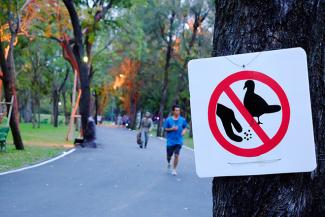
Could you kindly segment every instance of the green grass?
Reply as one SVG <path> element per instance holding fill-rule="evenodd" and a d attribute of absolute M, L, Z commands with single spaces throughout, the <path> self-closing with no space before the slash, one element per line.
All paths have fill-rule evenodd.
<path fill-rule="evenodd" d="M 193 138 L 190 138 L 188 131 L 184 137 L 184 144 L 188 147 L 192 149 L 194 149 L 194 147 Z"/>
<path fill-rule="evenodd" d="M 33 128 L 31 123 L 21 123 L 20 126 L 21 133 L 25 148 L 25 150 L 21 151 L 16 150 L 13 144 L 13 140 L 12 138 L 11 131 L 9 132 L 7 140 L 7 152 L 0 152 L 0 172 L 14 169 L 29 165 L 52 158 L 58 155 L 68 148 L 72 146 L 72 142 L 65 141 L 65 137 L 68 131 L 68 127 L 64 125 L 60 125 L 58 128 L 54 128 L 51 124 L 41 124 L 41 128 Z"/>
<path fill-rule="evenodd" d="M 52 158 L 58 155 L 64 151 L 64 148 L 52 147 L 25 146 L 25 151 L 19 151 L 14 148 L 14 146 L 8 146 L 7 148 L 7 152 L 0 152 L 0 172 L 2 172 L 29 165 Z"/>
<path fill-rule="evenodd" d="M 58 128 L 54 128 L 52 125 L 48 124 L 41 124 L 41 128 L 33 128 L 31 123 L 20 123 L 20 128 L 22 136 L 24 143 L 29 144 L 27 145 L 48 146 L 64 146 L 65 144 L 69 144 L 69 143 L 65 141 L 65 137 L 68 131 L 68 127 L 64 125 L 60 125 Z M 13 144 L 12 136 L 10 131 L 7 139 L 8 143 L 9 144 Z"/>

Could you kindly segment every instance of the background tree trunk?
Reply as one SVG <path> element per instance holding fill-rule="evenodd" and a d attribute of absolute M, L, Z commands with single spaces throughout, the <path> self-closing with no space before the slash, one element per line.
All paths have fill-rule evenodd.
<path fill-rule="evenodd" d="M 96 126 L 98 123 L 97 119 L 98 115 L 98 95 L 97 91 L 94 91 L 94 109 L 95 113 L 94 118 Z"/>
<path fill-rule="evenodd" d="M 312 173 L 289 174 L 242 177 L 235 177 L 213 178 L 213 215 L 217 217 L 236 216 L 251 217 L 282 216 L 303 217 L 324 216 L 325 210 L 325 192 L 324 188 L 325 172 L 324 158 L 325 154 L 325 121 L 324 98 L 325 94 L 324 75 L 325 53 L 324 39 L 325 33 L 325 4 L 324 0 L 278 0 L 268 1 L 246 0 L 215 0 L 216 9 L 213 48 L 213 56 L 218 56 L 242 53 L 294 47 L 303 47 L 308 55 L 308 62 L 315 140 L 317 148 L 318 167 L 316 171 Z"/>
<path fill-rule="evenodd" d="M 31 105 L 32 115 L 32 125 L 34 129 L 36 126 L 36 108 L 35 97 L 36 96 L 32 95 Z"/>
<path fill-rule="evenodd" d="M 54 89 L 52 93 L 53 100 L 52 98 L 53 104 L 53 125 L 54 127 L 58 127 L 58 121 L 59 109 L 58 105 L 59 101 L 59 94 L 58 90 Z"/>
<path fill-rule="evenodd" d="M 138 105 L 137 104 L 137 97 L 135 93 L 131 94 L 132 98 L 131 96 L 131 100 L 130 117 L 130 125 L 129 127 L 134 130 L 136 129 L 136 122 Z"/>
<path fill-rule="evenodd" d="M 38 98 L 37 101 L 37 112 L 38 116 L 37 123 L 38 128 L 40 128 L 41 115 L 40 112 L 40 98 Z"/>
<path fill-rule="evenodd" d="M 29 123 L 32 122 L 33 115 L 32 112 L 32 98 L 30 92 L 28 92 L 26 97 L 26 101 L 23 103 L 21 103 L 21 116 L 23 120 L 25 123 Z"/>
<path fill-rule="evenodd" d="M 23 142 L 21 136 L 19 128 L 19 111 L 16 91 L 15 80 L 15 71 L 14 64 L 13 49 L 13 45 L 11 46 L 9 50 L 9 54 L 6 61 L 3 46 L 3 45 L 0 39 L 0 61 L 1 67 L 3 74 L 3 81 L 5 96 L 6 101 L 10 103 L 12 95 L 14 97 L 14 101 L 12 107 L 12 114 L 10 120 L 10 126 L 15 146 L 17 150 L 23 150 L 24 148 Z M 15 38 L 15 35 L 11 37 Z M 9 105 L 8 107 L 8 112 L 9 110 Z"/>
<path fill-rule="evenodd" d="M 162 94 L 160 102 L 159 110 L 158 115 L 159 119 L 157 129 L 157 136 L 162 136 L 163 134 L 162 129 L 164 114 L 164 112 L 167 100 L 168 93 L 169 75 L 169 69 L 173 51 L 173 39 L 174 29 L 173 25 L 175 21 L 175 17 L 176 15 L 175 11 L 172 11 L 169 20 L 169 30 L 168 35 L 167 48 L 165 60 L 164 72 L 162 90 Z M 163 33 L 162 37 L 165 37 Z"/>
<path fill-rule="evenodd" d="M 67 106 L 66 93 L 66 88 L 64 88 L 62 92 L 63 103 L 63 107 L 65 120 L 65 125 L 68 125 L 69 123 L 69 115 L 67 110 Z"/>

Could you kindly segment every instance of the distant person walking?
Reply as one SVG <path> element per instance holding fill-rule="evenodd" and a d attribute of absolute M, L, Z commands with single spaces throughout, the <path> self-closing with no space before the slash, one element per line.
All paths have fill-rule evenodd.
<path fill-rule="evenodd" d="M 177 175 L 177 171 L 176 171 L 179 160 L 179 156 L 183 143 L 183 137 L 185 134 L 187 130 L 187 123 L 185 119 L 180 114 L 180 107 L 176 105 L 175 104 L 172 108 L 172 116 L 168 117 L 165 121 L 164 126 L 165 130 L 167 133 L 167 156 L 168 168 L 170 171 L 171 167 L 171 159 L 173 155 L 174 157 L 173 166 L 171 174 L 175 176 Z"/>
<path fill-rule="evenodd" d="M 149 138 L 149 133 L 151 130 L 153 123 L 153 122 L 150 116 L 152 115 L 148 112 L 146 112 L 145 115 L 141 121 L 140 129 L 141 131 L 141 138 L 144 138 L 144 148 L 147 148 L 147 146 Z M 142 148 L 142 145 L 140 145 L 140 148 Z"/>
<path fill-rule="evenodd" d="M 119 114 L 117 118 L 117 125 L 120 126 L 122 125 L 122 116 Z"/>

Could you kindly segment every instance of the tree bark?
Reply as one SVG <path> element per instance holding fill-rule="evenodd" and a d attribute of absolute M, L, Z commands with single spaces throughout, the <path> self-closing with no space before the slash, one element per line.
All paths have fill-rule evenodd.
<path fill-rule="evenodd" d="M 13 42 L 10 46 L 9 53 L 7 59 L 5 58 L 3 46 L 2 42 L 0 37 L 0 59 L 1 69 L 3 73 L 3 81 L 5 96 L 6 101 L 10 103 L 12 95 L 14 97 L 14 101 L 12 107 L 12 112 L 10 120 L 10 126 L 15 146 L 17 150 L 23 150 L 24 148 L 23 142 L 21 136 L 19 126 L 19 111 L 16 91 L 15 80 L 14 56 L 13 55 Z M 13 41 L 16 36 L 12 36 Z M 9 105 L 8 107 L 8 112 L 9 110 Z"/>
<path fill-rule="evenodd" d="M 31 110 L 32 108 L 32 127 L 35 128 L 36 126 L 36 109 L 35 96 L 32 95 Z"/>
<path fill-rule="evenodd" d="M 41 119 L 40 115 L 41 117 L 40 110 L 40 100 L 38 97 L 37 102 L 37 112 L 38 116 L 37 123 L 37 127 L 40 128 L 40 123 Z"/>
<path fill-rule="evenodd" d="M 65 87 L 62 91 L 63 105 L 64 114 L 65 118 L 65 125 L 68 125 L 69 123 L 69 115 L 67 109 L 67 103 L 66 96 L 66 92 Z"/>
<path fill-rule="evenodd" d="M 96 126 L 98 123 L 97 119 L 98 115 L 98 94 L 95 90 L 94 98 L 96 99 L 94 99 L 95 103 L 94 101 L 95 105 L 95 109 L 94 107 L 95 113 L 94 117 Z"/>
<path fill-rule="evenodd" d="M 131 96 L 131 100 L 130 117 L 130 125 L 129 127 L 134 130 L 136 129 L 136 123 L 137 111 L 138 105 L 136 93 L 132 93 Z"/>
<path fill-rule="evenodd" d="M 26 101 L 22 103 L 21 102 L 20 100 L 21 108 L 21 114 L 20 118 L 21 116 L 23 120 L 25 123 L 31 123 L 32 121 L 33 116 L 32 111 L 32 97 L 30 92 L 28 92 L 26 96 Z"/>
<path fill-rule="evenodd" d="M 58 121 L 59 109 L 58 105 L 59 101 L 59 94 L 58 90 L 55 89 L 52 94 L 53 110 L 53 125 L 54 127 L 58 127 Z"/>
<path fill-rule="evenodd" d="M 246 0 L 216 0 L 215 27 L 213 45 L 213 56 L 218 56 L 283 48 L 298 47 L 304 48 L 308 57 L 308 64 L 314 129 L 318 163 L 317 170 L 312 173 L 303 173 L 257 176 L 213 178 L 213 217 L 241 216 L 245 217 L 298 216 L 303 217 L 324 216 L 325 210 L 325 192 L 324 188 L 325 172 L 324 158 L 325 154 L 325 114 L 324 105 L 325 87 L 324 82 L 325 44 L 325 0 L 278 0 L 268 1 Z"/>
<path fill-rule="evenodd" d="M 71 21 L 73 28 L 75 43 L 73 48 L 73 52 L 78 65 L 79 72 L 80 78 L 80 84 L 82 93 L 80 100 L 79 109 L 81 116 L 82 131 L 84 136 L 86 134 L 88 117 L 90 116 L 90 94 L 89 71 L 89 66 L 85 62 L 81 61 L 85 54 L 83 44 L 83 36 L 79 18 L 73 2 L 72 0 L 63 0 L 64 3 L 69 13 Z"/>

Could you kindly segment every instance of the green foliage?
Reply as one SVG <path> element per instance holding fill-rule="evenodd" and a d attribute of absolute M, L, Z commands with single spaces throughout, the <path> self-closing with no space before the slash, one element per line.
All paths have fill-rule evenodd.
<path fill-rule="evenodd" d="M 91 91 L 100 94 L 109 89 L 109 101 L 111 110 L 123 110 L 123 103 L 122 98 L 127 94 L 125 86 L 114 91 L 111 87 L 117 75 L 114 70 L 119 67 L 122 61 L 127 58 L 140 63 L 140 69 L 132 82 L 140 87 L 136 90 L 128 90 L 138 92 L 138 101 L 137 108 L 142 111 L 149 110 L 156 115 L 161 97 L 162 83 L 168 41 L 172 40 L 173 50 L 169 71 L 168 98 L 165 113 L 167 115 L 176 95 L 184 101 L 183 106 L 187 106 L 189 97 L 186 65 L 190 59 L 210 56 L 211 51 L 213 20 L 213 13 L 211 5 L 212 0 L 195 1 L 183 0 L 112 0 L 112 6 L 107 13 L 99 22 L 95 22 L 95 16 L 103 10 L 111 1 L 107 0 L 97 1 L 78 0 L 74 1 L 85 36 L 82 41 L 90 43 L 92 47 L 90 59 L 92 65 L 91 78 Z M 62 49 L 56 41 L 39 37 L 49 33 L 59 36 L 58 32 L 57 17 L 52 13 L 43 23 L 39 20 L 33 21 L 30 31 L 37 37 L 31 41 L 25 37 L 19 35 L 19 42 L 15 50 L 18 94 L 21 104 L 26 104 L 31 94 L 41 99 L 41 109 L 49 112 L 53 90 L 59 88 L 65 76 L 66 71 L 72 67 L 62 58 Z M 191 26 L 196 15 L 202 16 L 208 11 L 207 17 L 203 22 L 199 33 L 196 37 L 193 46 L 188 48 L 194 32 Z M 69 97 L 73 83 L 73 74 L 70 70 L 68 81 L 65 88 Z M 170 17 L 174 12 L 175 18 L 171 30 L 172 37 L 169 38 Z M 9 1 L 1 1 L 0 10 L 7 11 L 7 5 Z M 0 13 L 0 20 L 5 22 L 6 13 Z M 68 29 L 63 30 L 72 37 L 72 32 Z M 46 16 L 46 11 L 40 11 L 40 16 Z M 181 83 L 182 87 L 178 94 L 177 89 Z M 70 110 L 70 100 L 68 100 L 68 110 Z M 17 1 L 20 5 L 25 1 Z M 184 75 L 180 82 L 180 74 Z"/>
<path fill-rule="evenodd" d="M 164 1 L 154 0 L 148 0 L 145 5 L 138 5 L 132 8 L 129 13 L 123 16 L 124 22 L 124 26 L 117 33 L 119 40 L 114 42 L 113 49 L 119 51 L 119 56 L 113 58 L 114 66 L 118 65 L 123 56 L 141 60 L 141 70 L 138 74 L 137 79 L 141 85 L 139 96 L 138 109 L 143 111 L 148 110 L 155 114 L 157 114 L 161 97 L 162 83 L 166 52 L 167 41 L 177 39 L 181 42 L 177 45 L 175 41 L 173 43 L 174 48 L 169 70 L 168 98 L 164 113 L 167 115 L 174 100 L 176 94 L 178 94 L 180 99 L 184 101 L 183 106 L 188 107 L 189 94 L 188 90 L 187 71 L 187 63 L 190 59 L 210 56 L 212 39 L 212 21 L 213 13 L 209 13 L 210 1 L 186 1 L 168 0 Z M 205 31 L 196 36 L 193 46 L 189 51 L 189 44 L 192 39 L 193 31 L 189 26 L 190 21 L 194 21 L 195 13 L 204 16 L 207 12 L 207 17 L 201 27 L 200 31 Z M 172 39 L 168 39 L 170 19 L 172 13 L 175 13 L 175 19 L 172 28 Z M 182 85 L 181 92 L 177 93 L 178 85 Z M 183 80 L 180 81 L 180 73 L 184 73 Z M 124 92 L 116 91 L 123 96 Z"/>

